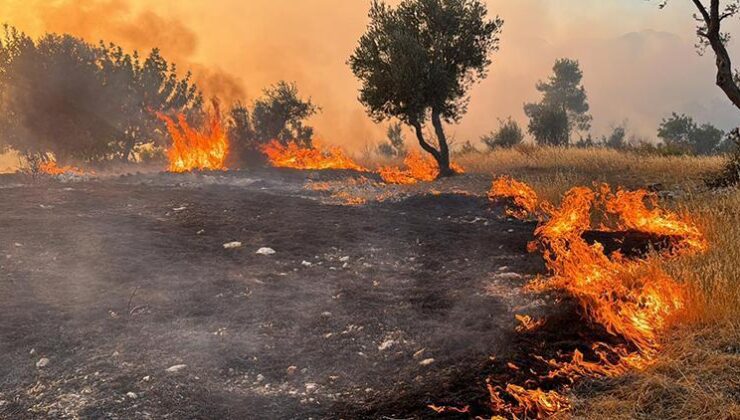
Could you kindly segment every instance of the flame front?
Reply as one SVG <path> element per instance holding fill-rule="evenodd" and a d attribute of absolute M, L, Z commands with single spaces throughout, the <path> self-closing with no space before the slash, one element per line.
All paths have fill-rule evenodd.
<path fill-rule="evenodd" d="M 168 131 L 172 139 L 172 143 L 167 150 L 168 164 L 168 171 L 181 173 L 196 170 L 226 170 L 225 162 L 229 151 L 229 140 L 222 127 L 220 115 L 217 109 L 208 118 L 207 124 L 199 130 L 192 127 L 187 121 L 183 114 L 178 114 L 175 119 L 160 113 L 158 117 L 165 122 Z"/>
<path fill-rule="evenodd" d="M 72 166 L 67 166 L 59 167 L 55 161 L 49 161 L 40 164 L 38 168 L 40 172 L 50 175 L 75 174 L 73 175 L 84 175 L 84 171 L 76 167 Z"/>
<path fill-rule="evenodd" d="M 426 156 L 417 151 L 412 151 L 407 154 L 404 160 L 405 169 L 389 166 L 381 167 L 378 171 L 384 182 L 391 184 L 397 184 L 406 185 L 415 184 L 419 182 L 428 182 L 433 181 L 438 178 L 439 172 L 438 165 L 432 156 Z M 464 173 L 464 169 L 459 165 L 452 163 L 450 166 L 455 173 Z"/>
<path fill-rule="evenodd" d="M 358 164 L 349 157 L 339 147 L 332 147 L 327 149 L 311 148 L 303 147 L 295 142 L 291 142 L 283 144 L 275 139 L 262 147 L 263 151 L 272 165 L 276 167 L 290 168 L 306 170 L 316 170 L 339 169 L 353 170 L 365 172 L 368 170 Z"/>
<path fill-rule="evenodd" d="M 549 360 L 534 355 L 534 361 L 542 363 L 548 371 L 534 380 L 498 385 L 489 384 L 490 406 L 494 413 L 512 418 L 544 418 L 569 409 L 572 404 L 564 394 L 575 381 L 583 377 L 618 376 L 634 369 L 644 369 L 652 363 L 660 350 L 660 335 L 684 306 L 688 295 L 686 286 L 676 281 L 662 269 L 662 260 L 679 255 L 690 255 L 705 251 L 707 244 L 700 230 L 688 217 L 660 208 L 655 197 L 644 190 L 630 191 L 619 189 L 615 192 L 606 184 L 596 189 L 576 187 L 566 193 L 559 208 L 545 202 L 539 205 L 541 222 L 536 231 L 537 240 L 530 248 L 542 250 L 550 276 L 537 278 L 526 286 L 531 291 L 551 291 L 573 298 L 588 321 L 602 326 L 607 333 L 615 337 L 619 344 L 611 345 L 601 342 L 591 343 L 592 361 L 576 348 L 567 356 Z M 638 259 L 627 259 L 618 252 L 606 256 L 602 244 L 589 245 L 581 235 L 592 227 L 592 218 L 604 220 L 601 229 L 609 231 L 633 231 L 666 236 L 677 242 L 670 253 L 654 254 Z M 489 195 L 491 199 L 509 198 L 517 207 L 511 214 L 523 217 L 533 213 L 537 207 L 537 195 L 526 185 L 507 177 L 495 181 Z M 536 327 L 529 316 L 516 316 L 520 323 L 517 331 L 524 333 Z M 546 392 L 540 387 L 548 383 L 562 384 Z"/>
<path fill-rule="evenodd" d="M 512 217 L 523 219 L 535 214 L 538 201 L 538 197 L 534 190 L 526 184 L 505 176 L 494 181 L 490 190 L 488 196 L 491 201 L 510 200 L 515 207 L 510 207 L 506 209 L 506 214 Z"/>

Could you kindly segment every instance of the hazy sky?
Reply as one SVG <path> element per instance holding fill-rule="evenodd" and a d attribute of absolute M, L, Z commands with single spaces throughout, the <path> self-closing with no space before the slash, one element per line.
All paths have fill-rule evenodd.
<path fill-rule="evenodd" d="M 44 31 L 70 32 L 94 41 L 102 39 L 118 42 L 127 48 L 146 49 L 159 45 L 166 56 L 193 70 L 207 90 L 230 99 L 254 99 L 264 87 L 281 79 L 298 82 L 299 89 L 324 109 L 313 121 L 321 140 L 357 149 L 382 137 L 383 128 L 373 125 L 356 99 L 358 84 L 345 63 L 365 28 L 370 0 L 181 0 L 177 1 L 107 0 L 0 0 L 0 17 L 35 36 Z M 695 53 L 691 1 L 674 0 L 667 10 L 659 10 L 656 1 L 636 0 L 488 0 L 489 12 L 505 19 L 500 51 L 494 56 L 488 79 L 474 88 L 468 113 L 459 125 L 448 129 L 456 140 L 475 140 L 497 126 L 497 119 L 511 116 L 525 124 L 522 103 L 538 99 L 534 84 L 547 76 L 556 57 L 580 59 L 592 108 L 595 134 L 605 134 L 613 125 L 626 121 L 633 132 L 653 137 L 659 120 L 673 111 L 686 112 L 703 121 L 709 121 L 726 128 L 740 123 L 740 115 L 714 85 L 713 56 L 700 57 Z M 740 61 L 740 42 L 731 47 Z"/>

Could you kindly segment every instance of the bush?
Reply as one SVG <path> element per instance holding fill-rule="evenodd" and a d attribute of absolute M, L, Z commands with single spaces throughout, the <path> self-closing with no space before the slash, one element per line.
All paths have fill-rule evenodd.
<path fill-rule="evenodd" d="M 523 141 L 524 137 L 523 131 L 517 122 L 510 117 L 505 120 L 499 120 L 499 126 L 498 130 L 490 133 L 482 137 L 481 140 L 488 148 L 492 150 L 498 147 L 510 148 L 519 144 Z"/>

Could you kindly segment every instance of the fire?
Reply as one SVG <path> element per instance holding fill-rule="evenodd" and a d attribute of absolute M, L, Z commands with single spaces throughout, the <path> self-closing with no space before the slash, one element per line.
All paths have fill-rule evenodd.
<path fill-rule="evenodd" d="M 55 161 L 50 161 L 39 164 L 39 171 L 46 174 L 51 175 L 73 174 L 76 175 L 84 175 L 84 171 L 76 167 L 72 166 L 67 166 L 59 167 Z"/>
<path fill-rule="evenodd" d="M 365 168 L 355 162 L 349 157 L 338 147 L 333 147 L 325 149 L 303 147 L 294 142 L 283 144 L 277 140 L 273 140 L 262 147 L 262 150 L 268 158 L 271 164 L 276 167 L 290 168 L 308 170 L 343 169 L 367 172 Z"/>
<path fill-rule="evenodd" d="M 571 297 L 579 305 L 586 320 L 602 327 L 618 344 L 611 345 L 601 342 L 592 343 L 589 360 L 576 348 L 570 355 L 548 360 L 534 355 L 534 360 L 544 365 L 547 372 L 532 380 L 500 386 L 488 385 L 492 412 L 513 417 L 544 418 L 569 409 L 571 403 L 564 394 L 575 381 L 583 377 L 618 376 L 634 369 L 644 369 L 652 363 L 660 349 L 660 335 L 685 305 L 687 297 L 686 286 L 676 281 L 662 269 L 662 259 L 680 254 L 689 255 L 707 250 L 707 244 L 699 229 L 688 216 L 682 216 L 659 207 L 656 198 L 645 191 L 612 190 L 607 184 L 596 188 L 575 187 L 566 193 L 559 208 L 545 202 L 539 205 L 542 211 L 533 249 L 541 249 L 551 276 L 534 279 L 527 287 L 534 291 L 550 291 Z M 591 245 L 582 238 L 583 233 L 592 228 L 593 219 L 602 221 L 601 229 L 610 231 L 629 230 L 668 236 L 679 243 L 672 253 L 654 254 L 636 259 L 627 259 L 617 252 L 607 256 L 599 242 Z M 537 206 L 537 195 L 526 185 L 506 177 L 495 182 L 490 195 L 492 199 L 511 198 L 518 207 L 516 214 L 531 214 Z M 519 332 L 530 331 L 534 322 L 530 317 L 517 315 Z M 547 384 L 558 389 L 543 391 L 539 385 Z"/>
<path fill-rule="evenodd" d="M 525 219 L 536 212 L 538 200 L 537 194 L 527 184 L 517 181 L 510 177 L 501 177 L 493 182 L 491 189 L 488 194 L 490 201 L 509 200 L 517 207 L 506 209 L 506 214 L 512 217 L 521 219 Z"/>
<path fill-rule="evenodd" d="M 398 167 L 389 167 L 391 166 L 381 167 L 378 171 L 384 182 L 392 184 L 410 185 L 420 182 L 426 182 L 433 181 L 438 177 L 439 173 L 438 165 L 432 156 L 425 156 L 416 151 L 411 151 L 404 159 L 405 170 Z M 459 165 L 452 163 L 451 167 L 455 173 L 464 173 L 464 169 Z"/>
<path fill-rule="evenodd" d="M 516 331 L 519 332 L 532 331 L 538 328 L 543 325 L 544 325 L 545 321 L 544 319 L 535 319 L 528 315 L 515 315 L 516 320 L 521 323 L 516 327 Z"/>
<path fill-rule="evenodd" d="M 156 115 L 166 123 L 167 129 L 172 139 L 172 143 L 167 151 L 168 163 L 168 171 L 180 173 L 195 170 L 226 170 L 225 162 L 229 151 L 229 140 L 222 127 L 220 114 L 216 106 L 215 111 L 209 116 L 205 126 L 199 130 L 192 127 L 187 121 L 184 115 L 179 113 L 175 119 L 160 113 Z"/>

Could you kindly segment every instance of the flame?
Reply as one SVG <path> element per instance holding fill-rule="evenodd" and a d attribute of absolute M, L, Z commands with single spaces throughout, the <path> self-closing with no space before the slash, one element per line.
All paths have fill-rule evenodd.
<path fill-rule="evenodd" d="M 338 147 L 333 147 L 325 149 L 303 147 L 294 142 L 283 144 L 277 140 L 273 140 L 262 147 L 262 150 L 268 158 L 271 164 L 276 167 L 290 168 L 308 170 L 345 169 L 366 172 L 365 168 L 355 162 L 349 157 Z"/>
<path fill-rule="evenodd" d="M 83 175 L 86 173 L 84 171 L 76 167 L 72 166 L 67 166 L 59 167 L 55 161 L 50 161 L 39 164 L 39 171 L 46 174 L 51 175 L 73 174 L 76 175 Z"/>
<path fill-rule="evenodd" d="M 423 155 L 417 151 L 410 151 L 404 159 L 404 165 L 406 169 L 391 166 L 381 167 L 378 171 L 384 182 L 392 184 L 410 185 L 420 182 L 428 182 L 433 181 L 438 178 L 439 172 L 438 166 L 432 155 Z M 451 169 L 457 173 L 465 173 L 464 168 L 452 162 Z"/>
<path fill-rule="evenodd" d="M 168 163 L 168 171 L 181 173 L 196 170 L 226 170 L 225 162 L 229 151 L 229 140 L 222 127 L 220 114 L 216 105 L 214 112 L 210 115 L 204 127 L 199 130 L 192 127 L 187 121 L 183 114 L 178 114 L 176 120 L 160 113 L 156 115 L 166 123 L 167 129 L 172 139 L 172 143 L 167 151 Z"/>
<path fill-rule="evenodd" d="M 513 208 L 510 207 L 506 209 L 506 215 L 520 219 L 525 219 L 536 212 L 538 200 L 537 194 L 527 184 L 514 180 L 513 178 L 504 176 L 494 181 L 488 195 L 490 201 L 509 200 L 517 207 Z"/>
<path fill-rule="evenodd" d="M 568 357 L 547 360 L 535 355 L 534 360 L 544 363 L 548 373 L 539 376 L 540 382 L 566 383 L 556 390 L 544 391 L 527 380 L 525 386 L 509 383 L 502 387 L 488 384 L 492 412 L 514 418 L 525 417 L 544 418 L 569 409 L 571 404 L 564 394 L 575 381 L 583 377 L 618 376 L 634 369 L 644 369 L 652 363 L 660 350 L 660 335 L 686 304 L 687 287 L 671 278 L 662 268 L 662 259 L 680 255 L 690 255 L 705 251 L 708 246 L 699 228 L 689 218 L 659 207 L 656 197 L 643 190 L 629 191 L 618 189 L 614 192 L 605 184 L 595 189 L 582 187 L 573 188 L 565 194 L 560 207 L 541 202 L 540 224 L 535 232 L 537 239 L 530 248 L 542 250 L 550 276 L 537 278 L 528 284 L 527 289 L 535 291 L 552 291 L 572 297 L 580 306 L 587 321 L 601 326 L 619 342 L 614 346 L 599 341 L 591 345 L 592 361 L 576 348 Z M 588 244 L 581 235 L 592 226 L 592 219 L 603 219 L 602 229 L 613 231 L 628 230 L 669 236 L 678 243 L 673 251 L 631 260 L 624 257 L 618 252 L 606 256 L 602 244 Z M 490 199 L 510 198 L 518 207 L 516 214 L 530 215 L 537 206 L 537 195 L 526 185 L 508 178 L 496 180 L 489 195 Z M 530 317 L 517 315 L 521 325 L 516 329 L 521 332 L 528 331 L 534 321 Z"/>

